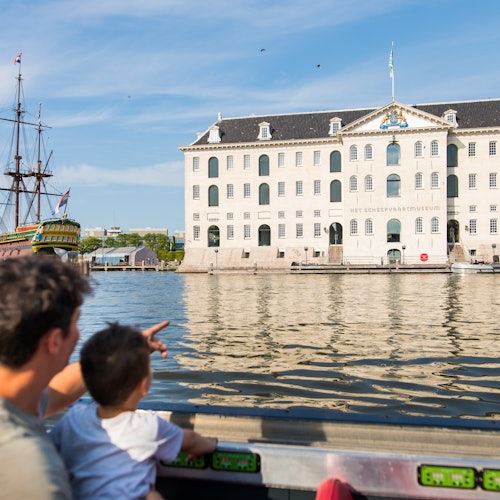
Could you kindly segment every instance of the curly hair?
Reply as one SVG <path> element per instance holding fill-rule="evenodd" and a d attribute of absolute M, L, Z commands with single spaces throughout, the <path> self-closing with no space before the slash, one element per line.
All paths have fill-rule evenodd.
<path fill-rule="evenodd" d="M 75 311 L 83 302 L 85 295 L 91 292 L 91 287 L 87 278 L 72 264 L 63 262 L 56 256 L 34 256 L 13 258 L 0 261 L 0 363 L 11 368 L 21 367 L 31 359 L 37 350 L 40 339 L 52 328 L 61 328 L 64 336 L 69 334 L 70 323 Z"/>

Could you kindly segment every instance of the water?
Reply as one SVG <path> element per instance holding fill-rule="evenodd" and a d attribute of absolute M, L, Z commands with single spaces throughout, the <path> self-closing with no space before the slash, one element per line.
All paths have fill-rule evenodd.
<path fill-rule="evenodd" d="M 92 274 L 96 293 L 85 301 L 80 325 L 84 339 L 110 321 L 134 324 L 144 328 L 168 318 L 172 324 L 159 335 L 168 345 L 169 355 L 166 360 L 154 353 L 152 360 L 155 379 L 147 401 L 285 409 L 293 408 L 326 409 L 353 414 L 382 416 L 445 417 L 500 419 L 500 362 L 497 355 L 500 338 L 500 327 L 498 323 L 500 275 L 413 274 L 409 275 L 181 275 L 169 272 L 109 272 Z"/>

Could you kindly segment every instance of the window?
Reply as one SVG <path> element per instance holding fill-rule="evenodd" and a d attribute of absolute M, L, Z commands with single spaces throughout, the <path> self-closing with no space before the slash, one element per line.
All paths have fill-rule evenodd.
<path fill-rule="evenodd" d="M 301 181 L 296 181 L 296 195 L 298 196 L 302 196 L 303 192 L 303 182 Z"/>
<path fill-rule="evenodd" d="M 285 224 L 278 224 L 278 238 L 285 238 Z"/>
<path fill-rule="evenodd" d="M 209 130 L 209 134 L 208 143 L 220 143 L 221 141 L 221 139 L 218 126 L 215 126 Z"/>
<path fill-rule="evenodd" d="M 457 146 L 453 144 L 449 144 L 447 147 L 447 167 L 457 167 L 458 165 L 458 150 Z"/>
<path fill-rule="evenodd" d="M 399 197 L 401 193 L 400 194 L 401 188 L 401 183 L 399 175 L 394 174 L 387 176 L 387 197 Z"/>
<path fill-rule="evenodd" d="M 477 175 L 475 174 L 469 174 L 469 189 L 476 189 L 476 185 Z"/>
<path fill-rule="evenodd" d="M 314 180 L 314 195 L 320 195 L 321 193 L 321 181 L 319 180 Z"/>
<path fill-rule="evenodd" d="M 496 156 L 497 152 L 497 145 L 496 141 L 490 141 L 489 144 L 489 156 Z"/>
<path fill-rule="evenodd" d="M 423 219 L 420 217 L 419 217 L 415 219 L 415 233 L 418 234 L 422 234 L 423 232 Z"/>
<path fill-rule="evenodd" d="M 386 155 L 387 153 L 386 164 L 389 165 L 399 165 L 400 163 L 400 146 L 396 143 L 392 143 L 387 146 L 387 150 Z"/>
<path fill-rule="evenodd" d="M 477 206 L 475 205 L 470 205 L 469 208 L 469 212 L 477 212 Z"/>
<path fill-rule="evenodd" d="M 358 191 L 358 180 L 356 176 L 351 176 L 349 180 L 349 189 L 351 192 L 355 192 Z"/>
<path fill-rule="evenodd" d="M 439 156 L 439 145 L 438 141 L 432 141 L 431 144 L 431 157 L 435 157 Z"/>
<path fill-rule="evenodd" d="M 259 158 L 259 176 L 269 176 L 269 157 L 266 155 L 261 155 Z"/>
<path fill-rule="evenodd" d="M 349 150 L 349 157 L 350 161 L 357 161 L 358 159 L 358 154 L 357 147 L 356 145 L 352 145 Z"/>
<path fill-rule="evenodd" d="M 234 160 L 232 155 L 228 155 L 226 159 L 226 166 L 227 170 L 229 170 L 233 169 L 234 165 Z"/>
<path fill-rule="evenodd" d="M 245 183 L 244 186 L 244 198 L 249 198 L 250 196 L 250 185 L 249 183 Z"/>
<path fill-rule="evenodd" d="M 365 187 L 365 191 L 373 191 L 373 176 L 371 175 L 367 175 L 365 178 L 365 183 L 364 181 Z"/>
<path fill-rule="evenodd" d="M 250 226 L 249 224 L 245 224 L 244 227 L 244 239 L 250 239 Z"/>
<path fill-rule="evenodd" d="M 232 212 L 228 212 L 226 216 L 227 220 L 233 220 L 234 218 L 234 213 Z"/>
<path fill-rule="evenodd" d="M 314 151 L 313 156 L 314 167 L 315 166 L 319 166 L 321 162 L 321 152 L 319 151 Z"/>
<path fill-rule="evenodd" d="M 373 235 L 373 220 L 371 219 L 366 219 L 365 222 L 365 234 L 368 235 Z"/>
<path fill-rule="evenodd" d="M 476 157 L 476 144 L 475 142 L 471 142 L 469 143 L 468 144 L 468 156 L 471 157 Z"/>
<path fill-rule="evenodd" d="M 435 234 L 438 233 L 439 233 L 439 218 L 435 217 L 434 216 L 431 220 L 431 233 Z"/>
<path fill-rule="evenodd" d="M 497 188 L 497 174 L 495 173 L 490 173 L 489 176 L 489 188 L 492 189 L 493 189 Z"/>
<path fill-rule="evenodd" d="M 285 183 L 284 181 L 280 181 L 279 183 L 278 181 L 278 196 L 281 197 L 285 196 Z"/>
<path fill-rule="evenodd" d="M 321 224 L 319 223 L 314 223 L 314 237 L 316 238 L 321 237 Z"/>
<path fill-rule="evenodd" d="M 193 200 L 199 200 L 200 198 L 200 186 L 198 185 L 193 185 Z"/>
<path fill-rule="evenodd" d="M 423 174 L 419 172 L 415 174 L 415 189 L 423 189 Z"/>
<path fill-rule="evenodd" d="M 341 182 L 339 180 L 335 180 L 330 183 L 330 202 L 341 202 L 342 200 Z"/>
<path fill-rule="evenodd" d="M 477 221 L 476 219 L 473 219 L 469 220 L 469 230 L 470 234 L 476 234 L 477 232 Z"/>
<path fill-rule="evenodd" d="M 371 144 L 367 144 L 364 148 L 364 159 L 367 160 L 372 160 L 373 158 L 373 149 Z"/>
<path fill-rule="evenodd" d="M 358 223 L 356 219 L 352 219 L 350 222 L 350 235 L 354 236 L 358 234 Z"/>
<path fill-rule="evenodd" d="M 193 171 L 196 172 L 200 170 L 200 158 L 198 157 L 193 157 Z"/>
<path fill-rule="evenodd" d="M 490 212 L 497 212 L 497 206 L 496 204 L 494 205 L 490 205 Z"/>
<path fill-rule="evenodd" d="M 400 242 L 401 225 L 400 221 L 396 219 L 392 219 L 388 221 L 387 226 L 387 242 Z"/>
<path fill-rule="evenodd" d="M 458 197 L 458 177 L 455 175 L 449 175 L 447 178 L 447 197 L 450 198 L 454 198 Z"/>
<path fill-rule="evenodd" d="M 232 225 L 228 225 L 227 228 L 227 240 L 234 239 L 234 226 Z"/>
<path fill-rule="evenodd" d="M 244 212 L 243 216 L 245 220 L 249 220 L 251 216 L 250 212 Z"/>
<path fill-rule="evenodd" d="M 193 226 L 193 239 L 195 240 L 199 240 L 200 238 L 200 226 L 196 225 L 197 226 Z"/>
<path fill-rule="evenodd" d="M 415 157 L 420 158 L 418 157 L 423 157 L 423 146 L 422 142 L 418 141 L 415 143 L 414 150 Z"/>
<path fill-rule="evenodd" d="M 218 160 L 216 157 L 212 157 L 209 159 L 208 168 L 208 177 L 211 178 L 217 178 L 218 176 Z"/>
<path fill-rule="evenodd" d="M 432 174 L 431 172 L 431 187 L 432 189 L 436 189 L 439 188 L 439 175 L 437 172 L 433 172 Z"/>
<path fill-rule="evenodd" d="M 296 218 L 302 218 L 303 216 L 303 211 L 301 210 L 297 210 L 296 213 Z"/>
<path fill-rule="evenodd" d="M 296 238 L 302 238 L 303 236 L 303 225 L 302 223 L 298 223 L 297 225 L 296 223 Z"/>
<path fill-rule="evenodd" d="M 263 122 L 259 124 L 259 132 L 258 139 L 261 140 L 268 140 L 272 139 L 270 124 L 266 122 Z"/>
<path fill-rule="evenodd" d="M 490 234 L 497 234 L 498 232 L 498 219 L 490 219 Z"/>
<path fill-rule="evenodd" d="M 219 206 L 218 187 L 214 185 L 213 185 L 211 186 L 210 186 L 208 190 L 209 206 Z"/>
<path fill-rule="evenodd" d="M 270 201 L 269 190 L 269 185 L 266 183 L 264 183 L 259 186 L 259 205 L 269 205 Z"/>
<path fill-rule="evenodd" d="M 278 166 L 279 168 L 283 168 L 285 165 L 285 154 L 283 153 L 278 153 Z"/>
<path fill-rule="evenodd" d="M 198 213 L 193 213 L 193 220 L 195 221 L 199 221 L 200 219 L 200 214 Z"/>
<path fill-rule="evenodd" d="M 295 166 L 298 167 L 302 167 L 303 165 L 303 161 L 302 163 L 303 157 L 302 152 L 296 152 L 295 155 Z"/>
<path fill-rule="evenodd" d="M 250 169 L 250 155 L 246 155 L 248 154 L 244 155 L 244 169 L 246 170 Z"/>
<path fill-rule="evenodd" d="M 333 151 L 330 155 L 330 172 L 341 172 L 341 153 L 338 151 Z"/>
<path fill-rule="evenodd" d="M 227 184 L 227 199 L 234 198 L 234 185 L 232 184 Z"/>
<path fill-rule="evenodd" d="M 332 118 L 330 121 L 329 134 L 330 136 L 334 136 L 336 135 L 338 130 L 340 130 L 341 126 L 341 119 L 336 117 L 337 118 Z"/>
<path fill-rule="evenodd" d="M 314 210 L 314 213 L 313 214 L 315 218 L 317 217 L 321 217 L 321 211 L 319 210 Z"/>
<path fill-rule="evenodd" d="M 279 211 L 278 214 L 278 218 L 283 219 L 281 218 L 285 218 L 285 212 L 283 211 Z"/>

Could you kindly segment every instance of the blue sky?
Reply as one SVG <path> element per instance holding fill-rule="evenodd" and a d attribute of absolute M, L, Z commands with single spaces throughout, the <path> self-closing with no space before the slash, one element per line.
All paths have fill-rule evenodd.
<path fill-rule="evenodd" d="M 36 117 L 38 102 L 43 103 L 42 121 L 51 127 L 45 135 L 49 149 L 55 150 L 50 164 L 56 175 L 51 185 L 61 193 L 72 187 L 67 211 L 85 227 L 167 227 L 170 233 L 184 228 L 183 154 L 177 149 L 192 142 L 216 120 L 217 112 L 226 117 L 383 106 L 392 99 L 388 66 L 389 52 L 394 41 L 395 99 L 406 104 L 482 99 L 500 97 L 500 68 L 498 61 L 500 42 L 500 1 L 480 0 L 474 4 L 464 0 L 230 0 L 19 0 L 0 3 L 0 115 L 7 118 L 12 108 L 17 72 L 13 59 L 22 50 L 22 71 L 28 110 Z M 0 154 L 8 137 L 5 125 L 0 125 Z"/>

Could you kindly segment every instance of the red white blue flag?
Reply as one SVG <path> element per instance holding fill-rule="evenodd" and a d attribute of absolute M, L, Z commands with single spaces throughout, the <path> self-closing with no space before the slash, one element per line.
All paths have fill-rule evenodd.
<path fill-rule="evenodd" d="M 19 64 L 21 63 L 21 59 L 22 53 L 19 53 L 14 59 L 14 64 L 19 63 Z"/>
<path fill-rule="evenodd" d="M 69 188 L 68 191 L 62 195 L 53 213 L 53 215 L 58 214 L 62 207 L 66 206 L 69 198 L 70 190 Z"/>

